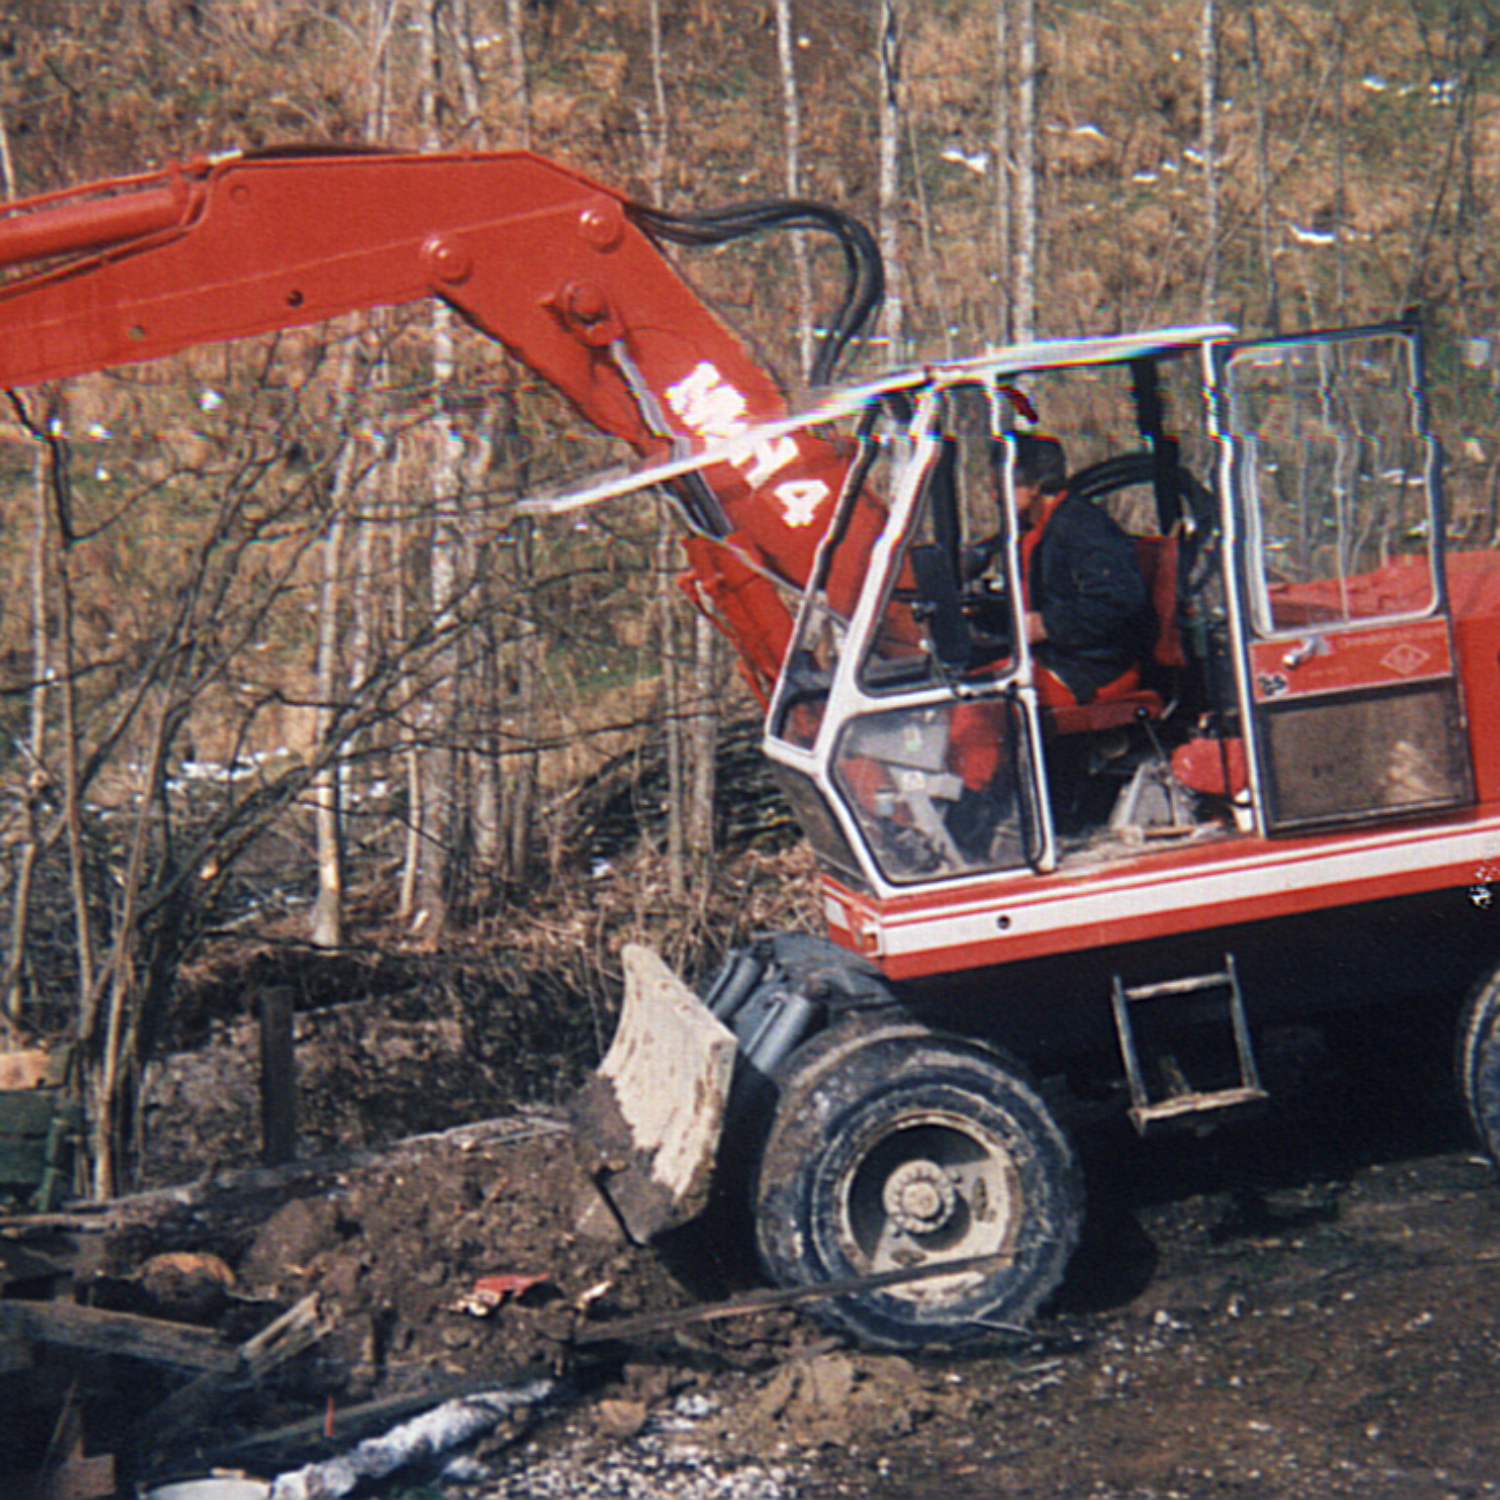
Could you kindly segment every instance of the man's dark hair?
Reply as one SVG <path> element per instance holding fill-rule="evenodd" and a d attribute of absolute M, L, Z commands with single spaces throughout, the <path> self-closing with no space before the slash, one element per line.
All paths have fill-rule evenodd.
<path fill-rule="evenodd" d="M 1061 443 L 1054 438 L 1022 433 L 1013 435 L 1012 440 L 1015 447 L 1014 482 L 1019 486 L 1035 487 L 1043 494 L 1057 494 L 1066 488 L 1067 468 L 1065 451 Z"/>

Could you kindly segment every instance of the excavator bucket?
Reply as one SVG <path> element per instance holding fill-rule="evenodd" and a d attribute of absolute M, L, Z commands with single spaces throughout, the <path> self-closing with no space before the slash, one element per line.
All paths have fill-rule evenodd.
<path fill-rule="evenodd" d="M 622 952 L 625 974 L 624 1002 L 616 1035 L 600 1067 L 576 1097 L 571 1113 L 585 1169 L 603 1194 L 631 1240 L 639 1245 L 697 1216 L 706 1204 L 733 1071 L 736 1038 L 651 948 L 628 944 Z"/>

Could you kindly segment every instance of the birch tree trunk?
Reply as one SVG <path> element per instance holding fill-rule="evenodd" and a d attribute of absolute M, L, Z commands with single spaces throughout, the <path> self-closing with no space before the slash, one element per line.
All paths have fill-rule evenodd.
<path fill-rule="evenodd" d="M 785 190 L 787 198 L 795 200 L 802 197 L 800 155 L 801 116 L 795 65 L 796 51 L 791 0 L 776 0 L 776 26 L 778 59 L 782 88 L 785 159 Z M 814 358 L 814 343 L 811 277 L 806 236 L 797 230 L 791 237 L 792 256 L 797 285 L 798 303 L 797 323 L 799 371 L 804 382 L 809 378 Z"/>
<path fill-rule="evenodd" d="M 643 131 L 646 148 L 646 176 L 653 206 L 666 208 L 666 166 L 669 136 L 669 122 L 666 99 L 660 0 L 649 0 L 648 15 L 652 94 L 651 109 L 645 118 L 650 122 Z"/>
<path fill-rule="evenodd" d="M 316 689 L 315 737 L 320 748 L 329 741 L 340 685 L 339 662 L 339 625 L 342 612 L 345 512 L 355 460 L 355 439 L 348 429 L 349 400 L 355 371 L 351 353 L 341 376 L 341 426 L 345 429 L 330 495 L 330 519 L 322 544 L 322 572 L 320 581 L 315 672 Z M 339 812 L 339 757 L 318 770 L 312 784 L 316 848 L 317 890 L 309 927 L 309 940 L 315 947 L 330 949 L 343 945 L 343 857 Z"/>
<path fill-rule="evenodd" d="M 1347 213 L 1347 126 L 1345 77 L 1346 73 L 1346 40 L 1347 26 L 1343 6 L 1338 3 L 1333 11 L 1335 77 L 1333 81 L 1335 108 L 1335 176 L 1333 214 L 1336 318 L 1341 322 L 1347 318 L 1347 291 L 1348 246 L 1345 225 Z"/>
<path fill-rule="evenodd" d="M 474 608 L 455 641 L 457 681 L 468 686 L 455 694 L 453 722 L 456 739 L 455 760 L 460 772 L 462 841 L 460 847 L 473 867 L 482 866 L 495 875 L 498 853 L 499 758 L 498 745 L 502 707 L 498 692 L 492 623 L 495 589 L 474 497 L 483 494 L 495 448 L 488 414 L 477 417 L 466 431 L 463 458 L 458 466 L 460 586 Z"/>
<path fill-rule="evenodd" d="M 417 915 L 418 879 L 422 861 L 423 756 L 421 744 L 410 728 L 401 759 L 406 787 L 407 814 L 397 901 L 397 921 L 412 925 Z M 396 641 L 404 644 L 408 634 L 407 590 L 410 582 L 399 562 L 393 569 L 395 587 L 392 592 L 392 632 Z M 396 555 L 398 559 L 405 555 L 404 536 L 397 534 Z"/>
<path fill-rule="evenodd" d="M 447 0 L 451 10 L 452 42 L 456 60 L 456 69 L 462 104 L 460 135 L 477 149 L 483 149 L 486 137 L 483 115 L 482 87 L 478 66 L 472 15 L 469 0 Z"/>
<path fill-rule="evenodd" d="M 358 441 L 351 421 L 364 332 L 376 325 L 376 314 L 361 318 L 359 335 L 352 335 L 342 351 L 336 395 L 340 448 L 330 495 L 330 522 L 323 540 L 323 564 L 319 590 L 315 732 L 320 748 L 330 735 L 342 683 L 340 669 L 340 625 L 345 608 L 346 516 L 358 485 Z M 309 942 L 319 948 L 338 948 L 343 942 L 343 876 L 344 856 L 341 805 L 346 775 L 346 756 L 340 754 L 317 772 L 311 789 L 315 833 L 316 895 L 309 926 Z M 391 34 L 401 15 L 400 0 L 371 0 L 367 13 L 366 45 L 368 54 L 364 138 L 369 145 L 383 141 L 389 122 L 388 56 Z M 347 681 L 357 683 L 362 676 L 369 646 L 368 609 L 369 527 L 360 524 L 354 554 L 352 593 L 354 608 Z"/>
<path fill-rule="evenodd" d="M 696 889 L 701 903 L 711 890 L 711 874 L 714 851 L 717 747 L 719 719 L 718 706 L 721 651 L 719 631 L 702 612 L 693 612 L 693 665 L 691 691 L 692 715 L 689 726 L 690 788 L 686 834 L 696 867 Z"/>
<path fill-rule="evenodd" d="M 429 941 L 436 941 L 448 925 L 452 875 L 451 860 L 457 835 L 456 772 L 453 735 L 457 695 L 457 655 L 450 647 L 435 658 L 430 692 L 419 717 L 421 746 L 420 801 L 412 803 L 418 830 L 413 928 Z M 457 434 L 445 403 L 454 368 L 452 312 L 439 302 L 430 315 L 431 387 L 435 410 L 425 434 L 428 447 L 428 495 L 431 511 L 428 608 L 432 631 L 438 638 L 454 635 L 462 540 L 457 455 Z M 436 93 L 441 41 L 441 0 L 431 0 L 423 28 L 421 109 L 425 150 L 440 149 Z"/>
<path fill-rule="evenodd" d="M 1256 163 L 1258 206 L 1258 236 L 1266 305 L 1264 317 L 1265 331 L 1274 334 L 1280 332 L 1279 289 L 1274 260 L 1271 221 L 1271 179 L 1265 84 L 1258 26 L 1258 6 L 1255 0 L 1249 0 L 1247 7 L 1247 36 L 1256 127 Z"/>
<path fill-rule="evenodd" d="M 684 772 L 686 748 L 683 674 L 681 668 L 679 610 L 673 578 L 676 549 L 675 527 L 667 505 L 662 505 L 654 552 L 657 630 L 661 653 L 662 717 L 668 788 L 666 857 L 669 895 L 680 900 L 687 890 L 686 849 L 686 824 L 689 793 Z M 652 103 L 648 127 L 644 130 L 647 148 L 647 182 L 654 205 L 666 207 L 666 167 L 669 136 L 660 0 L 649 0 L 648 12 L 652 89 Z"/>
<path fill-rule="evenodd" d="M 510 590 L 505 601 L 492 600 L 491 622 L 509 615 L 512 622 L 510 640 L 502 643 L 500 630 L 492 625 L 485 634 L 491 649 L 484 665 L 485 701 L 494 715 L 480 772 L 476 821 L 480 841 L 488 838 L 487 828 L 492 819 L 495 842 L 493 857 L 500 878 L 514 889 L 524 888 L 530 876 L 537 808 L 542 639 L 535 616 L 533 522 L 521 518 L 512 525 L 511 576 L 507 582 L 494 568 L 486 586 Z M 526 0 L 504 0 L 503 120 L 511 144 L 530 150 L 532 131 L 526 27 Z M 507 455 L 506 477 L 515 494 L 527 491 L 529 467 L 523 446 L 527 440 L 518 419 L 513 386 L 504 405 L 506 428 L 498 435 L 501 451 Z M 502 652 L 513 670 L 501 671 Z"/>
<path fill-rule="evenodd" d="M 1039 230 L 1038 219 L 1038 60 L 1036 0 L 1021 0 L 1018 45 L 1018 119 L 1015 241 L 1016 239 L 1014 338 L 1026 343 L 1037 337 L 1036 288 Z"/>
<path fill-rule="evenodd" d="M 525 0 L 505 0 L 506 65 L 505 70 L 505 112 L 509 122 L 507 129 L 515 144 L 522 149 L 531 149 L 531 109 L 525 35 Z"/>
<path fill-rule="evenodd" d="M 542 640 L 536 619 L 535 592 L 534 525 L 528 518 L 517 521 L 513 582 L 516 638 L 514 648 L 516 668 L 515 707 L 511 737 L 518 750 L 511 758 L 505 803 L 505 870 L 512 884 L 521 888 L 529 878 L 539 772 L 537 744 L 540 713 L 541 661 Z"/>
<path fill-rule="evenodd" d="M 381 544 L 390 524 L 381 518 L 392 514 L 397 487 L 399 446 L 383 430 L 388 417 L 389 367 L 382 341 L 387 319 L 379 309 L 369 314 L 369 327 L 373 337 L 371 368 L 367 383 L 376 423 L 367 470 L 361 472 L 353 489 L 351 515 L 355 535 L 350 557 L 348 594 L 349 616 L 345 679 L 350 697 L 358 698 L 370 673 L 378 642 L 388 641 L 390 623 L 380 607 L 375 575 L 381 564 Z M 341 802 L 351 790 L 356 775 L 358 739 L 350 739 L 339 779 Z M 386 546 L 385 553 L 396 554 L 395 544 Z M 391 568 L 391 558 L 386 556 L 385 567 Z"/>
<path fill-rule="evenodd" d="M 453 855 L 458 835 L 457 769 L 454 742 L 458 662 L 452 639 L 456 631 L 462 543 L 461 510 L 455 454 L 457 440 L 450 417 L 439 408 L 428 428 L 428 494 L 431 510 L 428 608 L 433 635 L 450 639 L 447 647 L 435 656 L 430 692 L 420 717 L 421 768 L 420 835 L 417 881 L 417 906 L 412 925 L 430 940 L 436 940 L 448 924 Z M 451 313 L 445 306 L 434 307 L 431 322 L 433 388 L 440 403 L 453 372 Z"/>
<path fill-rule="evenodd" d="M 368 144 L 382 142 L 388 133 L 390 117 L 390 39 L 404 12 L 403 0 L 369 0 L 366 15 L 366 42 L 369 59 L 366 108 L 363 137 Z"/>
<path fill-rule="evenodd" d="M 1205 322 L 1212 322 L 1217 315 L 1219 290 L 1219 187 L 1216 120 L 1217 114 L 1218 41 L 1216 0 L 1202 0 L 1200 50 L 1201 48 L 1202 87 L 1199 149 L 1202 157 L 1204 177 L 1204 252 L 1202 286 L 1202 315 Z"/>
<path fill-rule="evenodd" d="M 900 40 L 897 0 L 880 0 L 877 49 L 879 102 L 878 115 L 878 238 L 886 273 L 886 296 L 882 313 L 881 331 L 887 342 L 888 358 L 893 364 L 903 358 L 905 279 L 901 262 L 899 230 Z"/>
<path fill-rule="evenodd" d="M 476 628 L 465 630 L 458 645 L 460 680 L 475 684 L 475 692 L 459 695 L 455 720 L 463 718 L 464 818 L 475 859 L 497 875 L 500 861 L 499 812 L 501 798 L 499 744 L 503 706 L 500 700 L 493 608 L 484 608 Z M 465 584 L 493 606 L 496 581 L 487 567 L 481 575 L 486 548 L 478 516 L 467 498 L 484 492 L 495 449 L 495 432 L 492 415 L 474 421 L 458 478 L 464 502 L 458 519 Z M 487 149 L 489 142 L 483 107 L 484 94 L 471 0 L 452 0 L 454 36 L 467 141 L 477 150 Z M 524 86 L 524 53 L 513 49 L 508 76 L 513 84 L 518 59 Z M 507 16 L 515 31 L 511 41 L 519 48 L 521 16 Z"/>
<path fill-rule="evenodd" d="M 655 553 L 665 748 L 668 778 L 667 835 L 667 866 L 669 895 L 680 900 L 688 889 L 685 857 L 686 791 L 684 772 L 684 698 L 679 651 L 678 609 L 672 580 L 676 551 L 675 527 L 668 506 L 662 504 Z"/>
<path fill-rule="evenodd" d="M 1004 345 L 1013 338 L 1014 296 L 1014 228 L 1016 169 L 1014 143 L 1014 94 L 1012 64 L 1011 0 L 997 0 L 995 11 L 995 44 L 996 66 L 994 149 L 995 173 L 994 264 L 996 269 L 997 311 L 996 340 Z"/>

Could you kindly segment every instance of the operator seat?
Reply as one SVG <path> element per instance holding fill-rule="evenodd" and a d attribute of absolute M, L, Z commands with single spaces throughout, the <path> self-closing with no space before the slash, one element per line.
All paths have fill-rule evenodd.
<path fill-rule="evenodd" d="M 1087 704 L 1043 704 L 1043 726 L 1050 736 L 1100 732 L 1128 725 L 1141 719 L 1159 719 L 1166 707 L 1161 694 L 1143 684 L 1141 666 L 1133 666 L 1113 682 L 1105 684 Z M 1132 536 L 1154 616 L 1153 641 L 1145 665 L 1172 671 L 1187 665 L 1177 617 L 1178 536 L 1175 531 L 1165 536 Z"/>

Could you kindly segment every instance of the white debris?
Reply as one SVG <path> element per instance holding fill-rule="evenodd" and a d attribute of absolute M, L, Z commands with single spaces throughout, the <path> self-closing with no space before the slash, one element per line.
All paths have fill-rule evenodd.
<path fill-rule="evenodd" d="M 548 1378 L 515 1387 L 474 1394 L 444 1403 L 378 1437 L 366 1440 L 347 1453 L 283 1475 L 273 1482 L 270 1500 L 338 1500 L 364 1481 L 383 1478 L 416 1461 L 430 1459 L 484 1435 L 512 1410 L 540 1403 L 555 1393 L 556 1383 Z"/>

